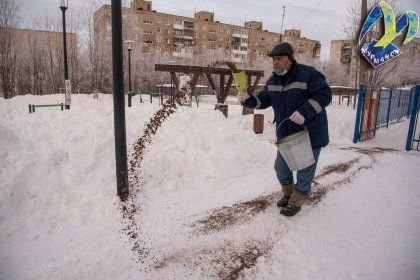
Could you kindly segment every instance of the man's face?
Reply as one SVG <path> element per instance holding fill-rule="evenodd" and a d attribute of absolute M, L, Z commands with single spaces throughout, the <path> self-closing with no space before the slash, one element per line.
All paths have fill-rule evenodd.
<path fill-rule="evenodd" d="M 280 73 L 281 72 L 289 66 L 291 61 L 289 60 L 288 56 L 274 56 L 273 58 L 272 56 L 273 62 L 273 68 L 276 73 Z"/>

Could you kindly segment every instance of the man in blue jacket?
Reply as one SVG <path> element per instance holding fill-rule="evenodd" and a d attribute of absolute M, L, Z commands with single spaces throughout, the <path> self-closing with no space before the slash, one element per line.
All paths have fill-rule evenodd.
<path fill-rule="evenodd" d="M 277 132 L 276 137 L 280 139 L 303 130 L 303 124 L 308 129 L 315 161 L 311 166 L 297 171 L 297 180 L 295 185 L 292 172 L 283 158 L 278 150 L 274 168 L 283 191 L 283 197 L 278 201 L 277 206 L 283 209 L 279 212 L 286 216 L 293 216 L 300 211 L 311 190 L 311 185 L 314 177 L 321 148 L 326 146 L 329 142 L 327 114 L 325 108 L 331 101 L 332 95 L 331 90 L 324 77 L 319 71 L 312 67 L 297 63 L 293 56 L 294 52 L 292 45 L 284 42 L 275 46 L 267 56 L 272 57 L 273 67 L 273 72 L 262 91 L 252 97 L 244 91 L 238 91 L 238 99 L 243 106 L 255 109 L 265 109 L 271 106 L 274 111 Z M 287 118 L 291 119 L 279 126 L 282 121 Z"/>

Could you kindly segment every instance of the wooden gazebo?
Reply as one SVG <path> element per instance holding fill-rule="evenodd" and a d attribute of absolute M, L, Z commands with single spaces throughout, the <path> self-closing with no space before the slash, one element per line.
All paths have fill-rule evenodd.
<path fill-rule="evenodd" d="M 176 73 L 192 74 L 192 78 L 190 83 L 191 87 L 191 96 L 193 96 L 200 75 L 204 75 L 206 76 L 213 91 L 217 98 L 217 102 L 220 104 L 224 104 L 230 88 L 233 82 L 232 70 L 228 68 L 219 68 L 211 67 L 193 66 L 177 65 L 159 64 L 155 64 L 155 70 L 159 71 L 169 72 L 173 83 L 179 88 L 179 80 Z M 249 83 L 248 92 L 249 94 L 253 94 L 257 88 L 259 82 L 265 71 L 255 70 L 244 70 L 238 69 L 238 71 L 245 71 Z M 220 75 L 219 85 L 216 85 L 212 75 Z M 255 76 L 254 80 L 251 78 Z"/>

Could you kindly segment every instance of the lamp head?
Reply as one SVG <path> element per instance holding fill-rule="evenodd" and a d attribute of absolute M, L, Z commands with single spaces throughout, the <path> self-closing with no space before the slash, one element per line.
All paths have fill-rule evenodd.
<path fill-rule="evenodd" d="M 125 40 L 127 41 L 123 41 L 127 44 L 127 49 L 130 50 L 132 49 L 132 44 L 135 42 L 131 40 Z"/>
<path fill-rule="evenodd" d="M 67 9 L 68 7 L 68 0 L 60 0 L 60 8 L 63 9 Z"/>

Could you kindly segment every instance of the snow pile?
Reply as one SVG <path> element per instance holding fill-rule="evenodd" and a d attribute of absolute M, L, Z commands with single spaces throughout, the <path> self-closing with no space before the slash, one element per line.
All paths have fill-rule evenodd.
<path fill-rule="evenodd" d="M 271 110 L 264 110 L 264 133 L 255 135 L 252 131 L 252 115 L 242 116 L 240 106 L 230 105 L 227 119 L 211 105 L 200 103 L 198 107 L 182 107 L 162 124 L 145 150 L 139 171 L 138 187 L 131 201 L 135 207 L 136 233 L 142 256 L 135 250 L 125 229 L 127 224 L 121 213 L 121 204 L 116 192 L 112 96 L 100 95 L 98 100 L 86 95 L 74 95 L 71 110 L 61 112 L 59 108 L 38 108 L 35 114 L 28 114 L 28 104 L 62 103 L 63 95 L 48 96 L 21 96 L 8 100 L 0 99 L 0 134 L 3 138 L 0 147 L 0 279 L 238 279 L 377 279 L 416 279 L 420 273 L 420 245 L 417 241 L 420 231 L 420 195 L 419 182 L 420 152 L 404 152 L 408 121 L 378 131 L 374 140 L 353 145 L 354 109 L 328 107 L 331 144 L 322 151 L 312 199 L 296 217 L 284 218 L 274 204 L 281 194 L 273 168 L 275 156 L 273 115 Z M 134 145 L 142 135 L 144 126 L 161 107 L 146 100 L 143 104 L 133 103 L 133 107 L 126 109 L 127 137 L 129 156 L 134 154 Z"/>

